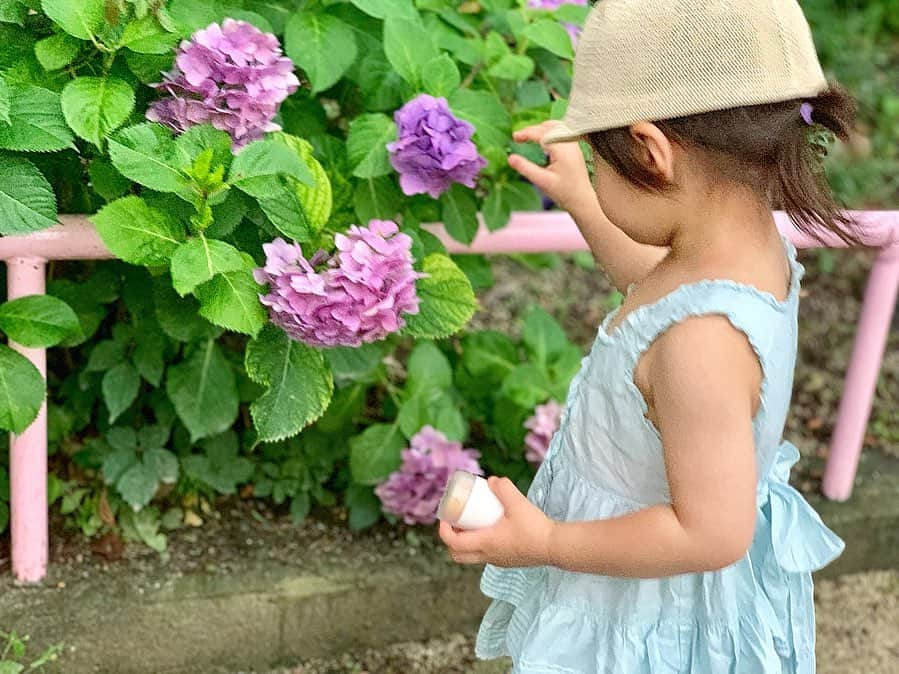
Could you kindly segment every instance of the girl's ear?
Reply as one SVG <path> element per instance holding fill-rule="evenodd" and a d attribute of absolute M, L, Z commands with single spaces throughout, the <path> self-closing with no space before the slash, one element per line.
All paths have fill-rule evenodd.
<path fill-rule="evenodd" d="M 669 183 L 674 183 L 674 148 L 672 143 L 662 131 L 654 124 L 647 122 L 640 122 L 630 127 L 631 136 L 636 141 L 641 160 L 649 170 Z"/>

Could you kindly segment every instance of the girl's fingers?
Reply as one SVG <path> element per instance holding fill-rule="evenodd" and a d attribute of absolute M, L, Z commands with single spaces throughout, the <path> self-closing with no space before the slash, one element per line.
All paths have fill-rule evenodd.
<path fill-rule="evenodd" d="M 545 190 L 549 187 L 549 182 L 553 175 L 546 169 L 519 155 L 514 154 L 509 156 L 508 161 L 510 166 L 528 180 L 539 188 Z"/>

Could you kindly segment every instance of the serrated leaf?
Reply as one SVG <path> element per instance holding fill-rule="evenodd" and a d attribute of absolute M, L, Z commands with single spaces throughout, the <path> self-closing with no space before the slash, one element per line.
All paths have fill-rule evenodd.
<path fill-rule="evenodd" d="M 477 201 L 472 190 L 462 185 L 454 184 L 451 189 L 442 195 L 440 199 L 442 210 L 442 219 L 447 231 L 454 239 L 467 245 L 471 244 L 477 233 L 479 226 Z"/>
<path fill-rule="evenodd" d="M 191 293 L 195 287 L 210 280 L 217 274 L 245 269 L 246 263 L 237 249 L 225 242 L 207 238 L 201 235 L 180 245 L 171 256 L 171 271 L 173 286 L 181 296 Z"/>
<path fill-rule="evenodd" d="M 385 344 L 381 342 L 362 344 L 359 348 L 347 347 L 338 347 L 327 349 L 324 353 L 337 384 L 342 385 L 352 382 L 369 383 L 374 383 L 382 362 L 386 354 Z"/>
<path fill-rule="evenodd" d="M 553 359 L 561 353 L 569 343 L 566 335 L 563 329 L 556 320 L 543 309 L 536 305 L 531 307 L 526 317 L 522 333 L 523 341 L 538 365 L 545 366 Z"/>
<path fill-rule="evenodd" d="M 20 433 L 26 429 L 36 417 L 44 400 L 45 392 L 45 381 L 35 366 L 26 358 L 7 346 L 0 344 L 0 429 L 11 432 Z"/>
<path fill-rule="evenodd" d="M 265 310 L 259 301 L 260 286 L 254 280 L 251 272 L 245 265 L 242 269 L 217 275 L 209 281 L 195 288 L 194 293 L 200 303 L 200 315 L 214 324 L 239 333 L 256 336 L 265 324 L 267 317 Z"/>
<path fill-rule="evenodd" d="M 394 219 L 401 208 L 403 196 L 392 177 L 384 176 L 379 178 L 365 179 L 359 182 L 354 192 L 354 204 L 356 213 L 362 223 L 367 223 L 373 219 Z"/>
<path fill-rule="evenodd" d="M 44 348 L 55 346 L 81 330 L 76 314 L 68 304 L 58 298 L 47 295 L 32 295 L 19 298 L 0 304 L 0 329 L 12 340 L 27 347 Z"/>
<path fill-rule="evenodd" d="M 313 147 L 309 142 L 286 133 L 279 132 L 273 135 L 273 140 L 284 144 L 297 154 L 309 170 L 313 180 L 311 185 L 304 184 L 299 182 L 295 183 L 295 189 L 308 223 L 317 233 L 326 225 L 330 218 L 333 205 L 332 185 L 324 168 L 313 155 Z"/>
<path fill-rule="evenodd" d="M 10 104 L 8 125 L 0 125 L 0 148 L 21 151 L 48 152 L 74 148 L 73 137 L 65 121 L 60 105 L 59 94 L 37 86 L 21 85 L 9 85 Z"/>
<path fill-rule="evenodd" d="M 127 193 L 133 183 L 118 172 L 109 161 L 103 158 L 96 158 L 90 162 L 89 171 L 91 186 L 105 201 L 112 201 Z"/>
<path fill-rule="evenodd" d="M 87 40 L 97 33 L 103 25 L 105 16 L 104 11 L 105 0 L 41 0 L 41 5 L 44 13 L 70 35 L 82 39 Z"/>
<path fill-rule="evenodd" d="M 10 88 L 4 79 L 0 75 L 0 123 L 10 124 L 11 118 L 10 120 L 11 99 Z"/>
<path fill-rule="evenodd" d="M 551 385 L 547 378 L 544 370 L 532 363 L 525 363 L 517 366 L 504 380 L 502 386 L 502 393 L 523 408 L 530 409 L 552 397 Z"/>
<path fill-rule="evenodd" d="M 109 420 L 112 424 L 136 400 L 140 386 L 140 376 L 134 367 L 129 363 L 120 363 L 106 372 L 102 380 L 102 390 L 104 401 L 109 411 Z"/>
<path fill-rule="evenodd" d="M 533 60 L 525 55 L 511 54 L 507 54 L 494 64 L 488 70 L 488 74 L 496 78 L 517 81 L 527 80 L 533 73 L 535 68 L 535 64 Z"/>
<path fill-rule="evenodd" d="M 463 342 L 463 363 L 466 369 L 473 375 L 477 377 L 488 377 L 492 380 L 501 380 L 512 370 L 516 367 L 519 361 L 517 349 L 513 341 L 506 335 L 496 331 L 486 330 L 475 332 L 466 336 Z"/>
<path fill-rule="evenodd" d="M 564 27 L 559 22 L 549 19 L 540 19 L 531 24 L 524 29 L 523 35 L 535 44 L 562 58 L 572 59 L 574 55 L 571 39 Z"/>
<path fill-rule="evenodd" d="M 189 342 L 202 340 L 215 339 L 222 333 L 222 329 L 209 323 L 199 314 L 200 306 L 196 299 L 192 297 L 180 298 L 172 287 L 169 278 L 161 277 L 155 282 L 153 295 L 156 317 L 163 332 L 173 339 L 183 342 Z"/>
<path fill-rule="evenodd" d="M 231 427 L 237 417 L 239 401 L 234 373 L 215 342 L 210 340 L 194 350 L 191 356 L 179 364 L 169 367 L 167 374 L 166 390 L 180 419 L 188 429 L 192 441 L 222 432 Z"/>
<path fill-rule="evenodd" d="M 148 14 L 142 17 L 132 20 L 125 27 L 119 42 L 119 46 L 124 47 L 141 54 L 169 54 L 173 48 L 178 42 L 179 38 L 178 34 L 166 31 L 160 24 L 156 16 L 152 14 Z"/>
<path fill-rule="evenodd" d="M 205 455 L 191 455 L 184 458 L 182 464 L 185 472 L 193 478 L 206 484 L 220 493 L 231 494 L 236 493 L 236 485 L 248 481 L 253 474 L 254 464 L 246 458 L 238 455 L 238 443 L 236 434 L 231 430 L 219 435 L 209 438 L 204 443 Z"/>
<path fill-rule="evenodd" d="M 375 485 L 386 479 L 389 475 L 400 467 L 402 450 L 406 445 L 406 441 L 397 424 L 374 424 L 365 429 L 362 433 L 350 439 L 350 469 L 354 481 L 363 485 Z"/>
<path fill-rule="evenodd" d="M 121 130 L 109 139 L 109 157 L 119 172 L 130 179 L 156 191 L 183 195 L 188 192 L 187 181 L 180 169 L 182 165 L 176 146 L 169 131 L 159 124 L 151 123 L 144 123 Z"/>
<path fill-rule="evenodd" d="M 115 484 L 123 498 L 135 512 L 149 504 L 158 489 L 159 481 L 152 466 L 148 466 L 142 461 L 138 461 L 124 472 Z"/>
<path fill-rule="evenodd" d="M 254 197 L 262 210 L 276 228 L 288 237 L 302 243 L 313 239 L 315 234 L 306 216 L 295 182 L 284 176 L 262 176 L 237 184 L 238 188 Z"/>
<path fill-rule="evenodd" d="M 158 328 L 149 331 L 143 328 L 139 337 L 132 356 L 132 360 L 140 375 L 154 387 L 158 387 L 161 381 L 165 366 L 164 358 L 165 340 Z"/>
<path fill-rule="evenodd" d="M 467 425 L 463 416 L 447 392 L 439 389 L 426 389 L 419 392 L 404 403 L 400 409 L 397 421 L 404 434 L 410 439 L 415 435 L 425 426 L 429 425 L 444 433 L 448 439 L 462 441 L 467 434 Z"/>
<path fill-rule="evenodd" d="M 429 389 L 447 389 L 453 386 L 453 373 L 448 359 L 433 342 L 424 341 L 417 344 L 410 355 L 407 367 L 407 379 L 405 388 L 410 394 Z"/>
<path fill-rule="evenodd" d="M 144 84 L 152 84 L 160 81 L 161 74 L 170 68 L 172 59 L 170 54 L 165 55 L 141 54 L 129 51 L 124 51 L 124 59 L 129 69 L 140 82 Z"/>
<path fill-rule="evenodd" d="M 61 97 L 62 110 L 68 124 L 80 137 L 100 147 L 104 137 L 125 122 L 133 110 L 135 101 L 133 89 L 125 82 L 114 78 L 80 77 L 69 82 L 63 90 Z"/>
<path fill-rule="evenodd" d="M 511 133 L 511 121 L 508 113 L 496 95 L 482 90 L 459 89 L 449 99 L 450 107 L 456 115 L 472 124 L 475 128 L 475 139 L 482 147 L 504 147 L 510 141 Z"/>
<path fill-rule="evenodd" d="M 419 20 L 391 14 L 384 20 L 384 51 L 389 61 L 404 80 L 412 86 L 418 86 L 421 81 L 421 71 L 423 66 L 440 55 L 432 40 L 431 36 Z"/>
<path fill-rule="evenodd" d="M 0 0 L 0 22 L 5 23 L 13 23 L 23 27 L 27 8 L 17 0 Z M 0 527 L 0 531 L 5 530 L 5 525 Z"/>
<path fill-rule="evenodd" d="M 226 171 L 233 159 L 232 146 L 232 139 L 227 132 L 215 128 L 210 124 L 199 124 L 191 127 L 174 139 L 174 145 L 177 164 L 183 167 L 190 166 L 203 151 L 211 150 L 212 154 L 210 165 L 212 170 L 221 165 Z"/>
<path fill-rule="evenodd" d="M 86 367 L 87 372 L 105 371 L 109 369 L 123 360 L 125 356 L 125 345 L 121 342 L 114 340 L 104 340 L 95 344 L 90 354 Z"/>
<path fill-rule="evenodd" d="M 228 181 L 240 187 L 243 182 L 242 190 L 253 196 L 258 196 L 250 186 L 252 179 L 260 177 L 270 177 L 278 175 L 285 175 L 308 185 L 314 185 L 314 180 L 308 168 L 299 156 L 284 143 L 273 140 L 260 140 L 247 145 L 235 156 L 228 176 Z"/>
<path fill-rule="evenodd" d="M 115 484 L 127 470 L 138 462 L 138 457 L 134 448 L 124 447 L 119 447 L 114 452 L 107 454 L 103 461 L 102 468 L 104 479 L 107 484 Z"/>
<path fill-rule="evenodd" d="M 48 71 L 58 70 L 70 64 L 77 56 L 80 51 L 83 42 L 65 33 L 59 33 L 37 41 L 34 47 L 36 58 L 44 69 Z"/>
<path fill-rule="evenodd" d="M 155 475 L 158 480 L 165 484 L 173 484 L 177 481 L 179 464 L 177 458 L 172 452 L 159 447 L 146 450 L 143 454 L 143 462 Z"/>
<path fill-rule="evenodd" d="M 458 89 L 461 83 L 461 76 L 457 65 L 449 55 L 441 54 L 425 64 L 422 70 L 422 79 L 426 92 L 437 97 L 449 97 Z"/>
<path fill-rule="evenodd" d="M 472 287 L 466 276 L 449 257 L 439 254 L 431 254 L 424 259 L 421 270 L 429 276 L 417 281 L 418 295 L 421 301 L 419 314 L 405 316 L 407 323 L 405 333 L 416 337 L 435 339 L 445 337 L 458 331 L 471 319 L 477 306 Z"/>
<path fill-rule="evenodd" d="M 417 13 L 412 4 L 412 0 L 350 0 L 354 5 L 367 14 L 375 18 L 384 19 L 391 15 L 398 15 L 410 17 L 416 17 Z"/>
<path fill-rule="evenodd" d="M 346 72 L 356 59 L 358 49 L 353 29 L 348 25 L 331 15 L 316 13 L 308 10 L 296 12 L 286 25 L 284 40 L 286 54 L 307 73 L 314 94 L 323 91 L 334 85 Z"/>
<path fill-rule="evenodd" d="M 127 196 L 110 203 L 105 206 L 91 218 L 106 246 L 112 253 L 121 259 L 132 264 L 152 265 L 165 264 L 184 239 L 184 231 L 182 226 L 171 218 L 168 213 L 150 207 L 142 198 L 135 196 Z"/>
<path fill-rule="evenodd" d="M 296 435 L 306 426 L 320 417 L 328 406 L 333 392 L 333 378 L 321 352 L 306 345 L 289 339 L 285 333 L 270 323 L 256 339 L 249 343 L 246 350 L 245 365 L 248 376 L 257 383 L 267 387 L 266 392 L 251 404 L 251 412 L 259 438 L 264 441 L 277 441 Z"/>
<path fill-rule="evenodd" d="M 50 227 L 57 223 L 57 211 L 55 195 L 49 183 L 40 171 L 29 161 L 21 157 L 7 156 L 0 156 L 0 234 L 7 235 L 22 234 Z"/>
<path fill-rule="evenodd" d="M 397 128 L 393 120 L 382 114 L 365 114 L 358 117 L 350 123 L 349 132 L 347 140 L 347 151 L 350 164 L 353 169 L 353 175 L 362 178 L 374 178 L 388 174 L 393 171 L 386 146 L 390 142 L 396 140 Z"/>

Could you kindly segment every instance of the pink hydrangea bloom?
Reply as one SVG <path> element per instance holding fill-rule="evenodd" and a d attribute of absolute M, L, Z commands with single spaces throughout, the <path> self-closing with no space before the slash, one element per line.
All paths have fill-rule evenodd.
<path fill-rule="evenodd" d="M 333 257 L 321 250 L 307 261 L 298 243 L 288 243 L 279 238 L 263 246 L 266 256 L 265 267 L 253 271 L 256 282 L 269 285 L 269 292 L 260 296 L 261 302 L 269 308 L 270 318 L 292 338 L 317 347 L 353 346 L 380 340 L 406 326 L 402 315 L 418 313 L 419 303 L 415 282 L 424 275 L 414 271 L 411 251 L 412 239 L 399 231 L 395 222 L 372 220 L 367 227 L 352 226 L 347 233 L 335 235 L 337 251 Z"/>
<path fill-rule="evenodd" d="M 539 464 L 544 461 L 552 438 L 559 427 L 562 410 L 562 406 L 553 399 L 545 404 L 536 407 L 533 415 L 523 425 L 530 431 L 525 437 L 526 453 L 526 459 L 533 464 Z"/>
<path fill-rule="evenodd" d="M 481 453 L 472 449 L 463 449 L 461 443 L 448 440 L 444 434 L 430 426 L 424 426 L 410 441 L 411 447 L 402 451 L 402 466 L 375 490 L 386 512 L 402 517 L 407 524 L 433 524 L 436 520 L 438 505 L 450 477 L 455 470 L 463 470 L 479 475 L 484 474 L 478 462 Z"/>
<path fill-rule="evenodd" d="M 163 81 L 153 86 L 166 96 L 151 103 L 146 114 L 149 120 L 159 122 L 180 133 L 197 124 L 211 123 L 215 128 L 229 132 L 237 148 L 262 137 L 264 133 L 281 129 L 272 122 L 281 104 L 299 85 L 291 59 L 283 56 L 277 38 L 243 21 L 225 19 L 222 24 L 212 24 L 181 43 L 177 50 L 173 70 L 163 75 Z"/>

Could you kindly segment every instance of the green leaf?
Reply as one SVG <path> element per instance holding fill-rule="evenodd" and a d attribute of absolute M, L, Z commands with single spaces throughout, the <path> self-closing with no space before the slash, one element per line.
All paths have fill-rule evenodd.
<path fill-rule="evenodd" d="M 463 344 L 463 363 L 466 369 L 474 376 L 488 378 L 492 381 L 500 381 L 514 369 L 519 362 L 517 349 L 513 341 L 506 335 L 497 331 L 486 330 L 473 333 L 465 337 Z"/>
<path fill-rule="evenodd" d="M 18 434 L 26 429 L 36 417 L 44 400 L 45 392 L 45 381 L 35 366 L 26 358 L 7 346 L 0 344 L 0 429 Z"/>
<path fill-rule="evenodd" d="M 377 343 L 364 344 L 357 348 L 347 347 L 338 347 L 326 349 L 324 353 L 336 382 L 339 386 L 353 382 L 364 383 L 373 383 L 377 380 L 386 351 L 385 345 L 382 341 Z"/>
<path fill-rule="evenodd" d="M 507 54 L 488 69 L 488 74 L 496 78 L 517 81 L 521 81 L 526 80 L 531 77 L 535 69 L 535 64 L 533 60 L 525 55 Z"/>
<path fill-rule="evenodd" d="M 232 430 L 208 439 L 204 443 L 206 455 L 193 455 L 185 457 L 182 462 L 185 472 L 193 478 L 206 484 L 219 493 L 232 494 L 236 492 L 236 486 L 250 479 L 253 473 L 254 465 L 250 460 L 237 454 L 239 449 L 237 436 Z"/>
<path fill-rule="evenodd" d="M 109 422 L 113 423 L 136 400 L 140 386 L 140 376 L 135 368 L 129 363 L 119 363 L 105 373 L 102 382 L 102 390 L 104 401 L 109 411 Z"/>
<path fill-rule="evenodd" d="M 83 42 L 65 33 L 58 33 L 37 41 L 34 47 L 36 58 L 44 69 L 48 71 L 58 70 L 70 64 L 77 56 L 80 51 Z"/>
<path fill-rule="evenodd" d="M 495 231 L 506 226 L 513 211 L 533 211 L 540 210 L 541 204 L 540 197 L 531 185 L 518 181 L 514 182 L 497 182 L 487 196 L 482 213 L 486 224 L 490 231 Z"/>
<path fill-rule="evenodd" d="M 177 457 L 171 452 L 162 448 L 151 448 L 143 452 L 143 462 L 147 467 L 151 468 L 157 479 L 161 482 L 167 484 L 172 484 L 176 483 L 178 476 L 178 470 L 179 466 Z"/>
<path fill-rule="evenodd" d="M 392 15 L 398 15 L 410 17 L 417 17 L 417 13 L 412 4 L 411 0 L 349 0 L 358 8 L 369 15 L 379 19 L 384 19 Z"/>
<path fill-rule="evenodd" d="M 168 11 L 172 20 L 177 23 L 186 36 L 198 29 L 203 28 L 214 22 L 219 22 L 229 15 L 231 10 L 235 5 L 239 7 L 241 3 L 236 3 L 225 0 L 171 0 L 168 4 Z"/>
<path fill-rule="evenodd" d="M 188 429 L 192 441 L 225 431 L 235 422 L 238 412 L 238 396 L 236 382 L 233 371 L 215 342 L 211 340 L 198 346 L 186 360 L 168 369 L 166 385 L 166 390 L 180 419 Z"/>
<path fill-rule="evenodd" d="M 385 176 L 377 178 L 361 180 L 354 192 L 354 203 L 356 213 L 362 223 L 366 223 L 374 219 L 394 219 L 401 208 L 401 204 L 403 197 L 393 178 Z"/>
<path fill-rule="evenodd" d="M 334 85 L 346 72 L 356 59 L 358 49 L 353 29 L 335 17 L 307 10 L 296 12 L 286 25 L 284 40 L 286 54 L 307 73 L 314 94 L 323 91 Z"/>
<path fill-rule="evenodd" d="M 159 483 L 153 466 L 148 466 L 142 461 L 138 461 L 125 471 L 116 483 L 116 487 L 126 502 L 136 511 L 149 504 L 158 489 Z"/>
<path fill-rule="evenodd" d="M 135 101 L 133 89 L 125 82 L 114 78 L 80 77 L 69 82 L 63 90 L 61 98 L 62 110 L 67 122 L 77 135 L 99 146 L 105 136 L 125 122 L 133 110 Z"/>
<path fill-rule="evenodd" d="M 394 424 L 374 424 L 365 429 L 362 433 L 350 439 L 350 471 L 355 482 L 365 485 L 375 485 L 386 479 L 389 475 L 400 467 L 402 449 L 406 447 L 406 441 L 398 426 Z"/>
<path fill-rule="evenodd" d="M 477 90 L 459 89 L 449 99 L 450 107 L 455 114 L 472 124 L 476 129 L 475 138 L 479 144 L 485 147 L 504 147 L 509 143 L 511 135 L 511 123 L 508 113 L 500 101 L 495 95 L 485 91 Z"/>
<path fill-rule="evenodd" d="M 130 51 L 124 51 L 124 59 L 129 69 L 140 82 L 144 84 L 151 84 L 159 82 L 160 73 L 164 72 L 170 68 L 172 60 L 170 54 L 166 55 L 139 54 Z"/>
<path fill-rule="evenodd" d="M 12 340 L 27 347 L 44 348 L 54 346 L 80 331 L 80 325 L 74 311 L 63 300 L 47 295 L 34 295 L 19 298 L 0 304 L 0 329 Z"/>
<path fill-rule="evenodd" d="M 372 526 L 381 518 L 381 505 L 380 501 L 371 488 L 360 485 L 351 484 L 347 490 L 346 499 L 346 504 L 349 509 L 348 524 L 351 530 L 357 531 Z"/>
<path fill-rule="evenodd" d="M 233 159 L 232 146 L 232 140 L 229 134 L 224 131 L 215 128 L 210 124 L 199 124 L 192 127 L 174 139 L 174 144 L 178 165 L 184 167 L 192 165 L 199 155 L 205 151 L 211 150 L 212 154 L 210 165 L 211 169 L 221 166 L 227 169 Z"/>
<path fill-rule="evenodd" d="M 433 42 L 430 34 L 418 20 L 410 19 L 399 15 L 391 14 L 384 20 L 384 51 L 389 61 L 404 80 L 414 87 L 418 86 L 421 80 L 420 74 L 423 66 L 439 56 L 439 53 Z"/>
<path fill-rule="evenodd" d="M 311 228 L 294 182 L 286 176 L 260 176 L 238 183 L 238 188 L 256 199 L 260 207 L 275 227 L 288 237 L 304 243 L 314 238 L 315 233 Z"/>
<path fill-rule="evenodd" d="M 583 26 L 590 11 L 590 7 L 586 5 L 563 4 L 553 14 L 558 20 L 580 26 Z"/>
<path fill-rule="evenodd" d="M 17 0 L 0 0 L 0 22 L 5 23 L 13 23 L 23 27 L 26 16 L 27 8 Z M 5 524 L 0 527 L 0 531 L 5 530 Z M 0 674 L 3 674 L 1 668 Z"/>
<path fill-rule="evenodd" d="M 180 298 L 171 286 L 170 280 L 166 277 L 159 277 L 154 286 L 154 300 L 156 317 L 163 332 L 173 339 L 184 342 L 214 339 L 220 335 L 222 330 L 206 321 L 199 313 L 200 307 L 196 299 L 192 297 Z"/>
<path fill-rule="evenodd" d="M 406 333 L 415 337 L 436 339 L 448 336 L 458 331 L 471 319 L 477 306 L 472 287 L 466 276 L 450 258 L 441 254 L 430 254 L 423 260 L 422 271 L 429 276 L 418 280 L 417 285 L 418 295 L 421 301 L 419 314 L 405 316 L 407 322 Z"/>
<path fill-rule="evenodd" d="M 127 196 L 110 203 L 105 206 L 91 218 L 105 244 L 114 255 L 131 264 L 154 265 L 168 263 L 169 259 L 184 239 L 184 231 L 182 226 L 171 218 L 168 213 L 151 207 L 142 199 L 136 196 Z"/>
<path fill-rule="evenodd" d="M 111 340 L 106 340 L 96 343 L 91 352 L 85 369 L 89 372 L 102 371 L 107 370 L 114 366 L 123 360 L 125 356 L 125 345 L 119 341 Z"/>
<path fill-rule="evenodd" d="M 565 349 L 569 344 L 567 337 L 563 329 L 555 319 L 539 306 L 532 306 L 526 317 L 523 329 L 523 341 L 537 363 L 541 366 L 545 366 Z"/>
<path fill-rule="evenodd" d="M 119 46 L 126 47 L 132 51 L 143 54 L 169 54 L 179 40 L 179 35 L 165 30 L 160 24 L 155 15 L 148 14 L 140 18 L 132 20 L 126 25 L 119 42 Z"/>
<path fill-rule="evenodd" d="M 447 231 L 456 240 L 466 244 L 471 244 L 474 239 L 479 227 L 478 214 L 478 205 L 473 190 L 459 184 L 454 184 L 451 189 L 442 195 L 440 199 L 442 210 L 442 218 Z"/>
<path fill-rule="evenodd" d="M 480 255 L 462 254 L 453 256 L 452 259 L 465 274 L 471 283 L 474 291 L 492 288 L 495 283 L 491 261 L 487 257 Z"/>
<path fill-rule="evenodd" d="M 286 133 L 281 132 L 273 134 L 273 140 L 282 143 L 292 150 L 304 163 L 310 171 L 313 180 L 312 184 L 304 184 L 297 181 L 294 186 L 301 205 L 309 224 L 318 233 L 329 221 L 333 205 L 332 185 L 324 168 L 313 156 L 313 147 L 309 142 Z"/>
<path fill-rule="evenodd" d="M 0 123 L 8 124 L 12 121 L 10 120 L 11 98 L 10 89 L 5 80 L 0 75 Z"/>
<path fill-rule="evenodd" d="M 153 331 L 142 328 L 132 356 L 132 360 L 137 370 L 144 379 L 154 387 L 158 387 L 161 381 L 165 366 L 164 359 L 165 339 L 159 328 L 154 327 Z"/>
<path fill-rule="evenodd" d="M 239 333 L 256 336 L 265 324 L 267 318 L 266 311 L 259 301 L 260 286 L 254 280 L 251 272 L 245 264 L 242 270 L 220 273 L 209 281 L 195 288 L 194 293 L 200 303 L 200 315 L 214 324 Z"/>
<path fill-rule="evenodd" d="M 388 155 L 387 144 L 396 139 L 397 129 L 393 120 L 382 114 L 365 114 L 358 117 L 350 123 L 347 145 L 348 158 L 353 169 L 353 175 L 362 178 L 374 178 L 388 174 L 393 171 Z"/>
<path fill-rule="evenodd" d="M 547 378 L 544 370 L 532 363 L 526 363 L 517 366 L 505 379 L 502 386 L 502 393 L 522 407 L 530 409 L 552 397 L 551 385 Z"/>
<path fill-rule="evenodd" d="M 118 172 L 109 161 L 104 158 L 96 158 L 91 161 L 89 168 L 89 175 L 92 189 L 107 201 L 112 201 L 126 194 L 133 183 Z"/>
<path fill-rule="evenodd" d="M 277 441 L 296 435 L 306 426 L 320 417 L 328 406 L 333 392 L 333 378 L 321 352 L 306 345 L 289 339 L 285 333 L 270 323 L 257 338 L 249 343 L 246 350 L 245 365 L 247 373 L 253 381 L 267 387 L 267 391 L 252 404 L 250 409 L 259 438 L 264 441 Z"/>
<path fill-rule="evenodd" d="M 110 446 L 114 449 L 123 451 L 127 450 L 133 453 L 137 448 L 137 434 L 133 428 L 125 426 L 119 426 L 108 429 L 106 436 L 106 440 Z"/>
<path fill-rule="evenodd" d="M 283 30 L 276 31 L 269 20 L 257 13 L 250 11 L 232 11 L 229 16 L 231 18 L 249 23 L 265 33 L 269 33 L 282 32 Z"/>
<path fill-rule="evenodd" d="M 427 62 L 422 69 L 422 80 L 426 92 L 437 97 L 448 97 L 458 90 L 461 83 L 461 76 L 457 65 L 448 54 L 440 54 L 439 56 Z"/>
<path fill-rule="evenodd" d="M 191 293 L 197 285 L 207 282 L 217 274 L 245 269 L 246 265 L 239 251 L 229 244 L 213 239 L 208 239 L 201 235 L 197 238 L 193 238 L 178 247 L 173 254 L 171 260 L 171 272 L 174 289 L 182 296 Z"/>
<path fill-rule="evenodd" d="M 138 511 L 128 510 L 120 513 L 119 523 L 126 538 L 137 541 L 141 541 L 156 552 L 163 553 L 167 547 L 167 539 L 165 534 L 159 532 L 160 518 L 158 508 L 150 507 Z"/>
<path fill-rule="evenodd" d="M 411 395 L 427 389 L 447 389 L 453 386 L 453 373 L 448 359 L 438 347 L 428 340 L 417 343 L 411 354 L 407 366 L 407 375 L 406 389 Z"/>
<path fill-rule="evenodd" d="M 308 185 L 314 185 L 314 179 L 308 168 L 301 158 L 284 143 L 273 140 L 262 140 L 248 144 L 235 156 L 227 180 L 252 196 L 264 196 L 264 190 L 253 190 L 252 180 L 259 177 L 272 177 L 278 175 L 286 175 Z"/>
<path fill-rule="evenodd" d="M 26 158 L 11 156 L 0 156 L 0 234 L 7 235 L 22 234 L 50 227 L 57 223 L 57 211 L 55 195 L 49 183 L 40 171 Z"/>
<path fill-rule="evenodd" d="M 60 105 L 59 94 L 37 86 L 21 85 L 9 85 L 10 104 L 8 125 L 0 125 L 0 148 L 21 151 L 48 152 L 74 148 L 73 137 L 65 121 Z"/>
<path fill-rule="evenodd" d="M 104 0 L 41 0 L 41 5 L 44 13 L 70 35 L 81 39 L 88 40 L 99 31 L 104 24 Z"/>
<path fill-rule="evenodd" d="M 574 53 L 570 36 L 562 25 L 557 21 L 550 19 L 540 19 L 525 28 L 523 35 L 535 44 L 562 58 L 573 59 Z"/>
<path fill-rule="evenodd" d="M 121 174 L 144 186 L 160 192 L 184 194 L 187 190 L 187 182 L 180 169 L 182 165 L 176 146 L 169 131 L 163 126 L 153 123 L 144 123 L 121 130 L 109 139 L 109 155 L 114 165 Z"/>
<path fill-rule="evenodd" d="M 461 412 L 454 403 L 452 397 L 445 391 L 438 389 L 427 389 L 418 393 L 403 404 L 398 415 L 397 422 L 406 437 L 411 438 L 421 430 L 424 426 L 429 425 L 444 433 L 450 440 L 462 441 L 467 434 L 467 424 Z"/>
<path fill-rule="evenodd" d="M 113 452 L 106 455 L 103 461 L 102 468 L 104 479 L 107 484 L 115 484 L 127 470 L 138 462 L 138 457 L 134 448 L 120 447 Z"/>

